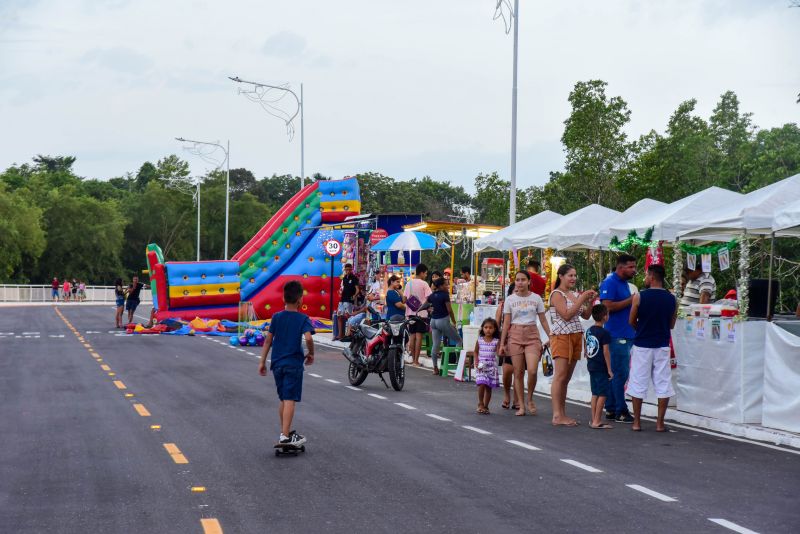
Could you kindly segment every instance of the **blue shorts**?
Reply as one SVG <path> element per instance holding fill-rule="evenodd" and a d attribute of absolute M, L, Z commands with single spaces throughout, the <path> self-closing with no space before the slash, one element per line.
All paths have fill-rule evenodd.
<path fill-rule="evenodd" d="M 303 374 L 304 370 L 302 366 L 298 367 L 294 366 L 280 366 L 272 369 L 273 374 L 276 384 L 278 396 L 281 401 L 289 400 L 299 402 L 301 401 Z"/>
<path fill-rule="evenodd" d="M 125 300 L 124 296 L 120 296 L 116 297 L 116 306 L 119 307 L 124 306 L 125 302 Z"/>
<path fill-rule="evenodd" d="M 134 312 L 138 306 L 140 301 L 137 299 L 129 299 L 127 300 L 126 309 L 129 311 Z"/>
<path fill-rule="evenodd" d="M 589 371 L 591 392 L 593 396 L 602 397 L 607 397 L 610 384 L 610 380 L 607 372 L 597 371 Z"/>

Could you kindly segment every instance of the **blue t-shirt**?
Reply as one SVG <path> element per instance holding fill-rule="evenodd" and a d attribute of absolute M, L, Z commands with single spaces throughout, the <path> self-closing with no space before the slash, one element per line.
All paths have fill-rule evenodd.
<path fill-rule="evenodd" d="M 629 323 L 631 304 L 620 310 L 609 313 L 609 318 L 604 327 L 608 331 L 612 338 L 621 338 L 632 339 L 635 335 L 635 331 Z M 609 275 L 601 284 L 599 297 L 601 301 L 608 300 L 615 302 L 622 301 L 629 298 L 631 295 L 629 286 L 627 281 L 622 279 L 614 272 Z"/>
<path fill-rule="evenodd" d="M 637 313 L 637 327 L 634 342 L 635 346 L 646 348 L 660 348 L 669 346 L 671 332 L 670 328 L 676 305 L 676 299 L 669 291 L 659 288 L 643 290 L 639 296 L 639 305 Z"/>
<path fill-rule="evenodd" d="M 302 347 L 302 337 L 307 331 L 313 335 L 315 331 L 308 316 L 300 312 L 285 310 L 277 313 L 271 319 L 269 331 L 273 335 L 271 350 L 272 351 L 270 369 L 285 366 L 298 367 L 302 368 L 305 359 Z"/>
<path fill-rule="evenodd" d="M 402 302 L 402 297 L 398 291 L 394 290 L 388 290 L 386 296 L 386 313 L 385 317 L 387 320 L 396 315 L 405 315 L 405 310 L 400 308 L 396 307 L 396 303 Z"/>
<path fill-rule="evenodd" d="M 427 301 L 432 304 L 431 318 L 437 319 L 449 317 L 449 313 L 447 309 L 446 303 L 450 302 L 450 296 L 448 290 L 437 290 L 427 297 Z"/>
<path fill-rule="evenodd" d="M 593 325 L 586 331 L 585 335 L 587 362 L 587 370 L 590 372 L 601 372 L 608 373 L 604 355 L 604 346 L 611 344 L 611 337 L 607 330 L 599 326 Z"/>

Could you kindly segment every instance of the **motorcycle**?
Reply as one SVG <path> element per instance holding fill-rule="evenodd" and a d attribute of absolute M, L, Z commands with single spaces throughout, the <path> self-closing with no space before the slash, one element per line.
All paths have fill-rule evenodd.
<path fill-rule="evenodd" d="M 343 350 L 343 354 L 349 362 L 348 377 L 349 383 L 353 386 L 358 386 L 362 384 L 370 373 L 377 373 L 388 390 L 389 386 L 383 377 L 383 373 L 388 372 L 392 388 L 397 391 L 403 390 L 405 375 L 404 347 L 407 343 L 411 326 L 426 319 L 413 314 L 400 320 L 379 320 L 370 325 L 366 319 L 356 327 L 350 335 L 345 337 L 342 341 L 349 341 L 350 345 Z M 377 314 L 370 306 L 369 312 Z M 430 306 L 426 304 L 418 312 Z"/>

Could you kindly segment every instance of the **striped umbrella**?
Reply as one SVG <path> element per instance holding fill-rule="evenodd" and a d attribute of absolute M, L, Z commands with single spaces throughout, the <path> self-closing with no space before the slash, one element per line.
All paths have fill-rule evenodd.
<path fill-rule="evenodd" d="M 420 232 L 408 231 L 410 232 L 401 232 L 393 234 L 383 239 L 370 248 L 374 251 L 405 251 L 428 250 L 433 250 L 437 248 L 437 244 L 435 239 L 432 235 Z M 438 248 L 449 248 L 447 244 L 440 244 Z"/>

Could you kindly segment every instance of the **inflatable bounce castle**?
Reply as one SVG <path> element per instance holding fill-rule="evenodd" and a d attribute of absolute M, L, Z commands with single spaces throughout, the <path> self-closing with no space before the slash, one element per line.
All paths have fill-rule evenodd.
<path fill-rule="evenodd" d="M 260 319 L 267 319 L 283 308 L 282 285 L 291 280 L 301 281 L 305 290 L 302 311 L 312 317 L 330 317 L 331 264 L 333 260 L 334 307 L 338 305 L 338 293 L 344 255 L 332 258 L 325 252 L 324 243 L 332 238 L 342 242 L 344 232 L 328 224 L 342 222 L 347 217 L 360 214 L 360 199 L 358 183 L 354 177 L 340 180 L 319 181 L 305 187 L 285 205 L 228 261 L 166 262 L 157 244 L 148 245 L 146 253 L 156 317 L 159 321 L 170 318 L 190 319 L 199 318 L 238 320 L 240 302 L 252 302 L 255 315 Z"/>

